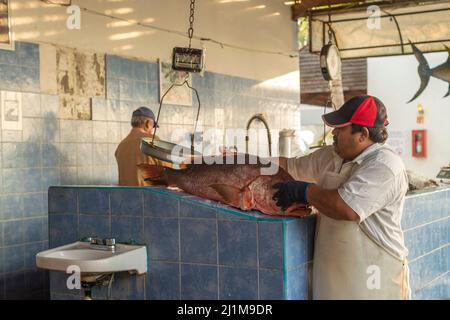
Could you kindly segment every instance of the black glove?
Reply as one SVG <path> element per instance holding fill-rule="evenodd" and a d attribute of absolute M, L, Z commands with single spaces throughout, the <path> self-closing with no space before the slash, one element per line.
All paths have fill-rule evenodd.
<path fill-rule="evenodd" d="M 274 195 L 272 199 L 276 201 L 276 205 L 280 207 L 284 210 L 291 206 L 294 202 L 298 202 L 308 204 L 306 197 L 306 193 L 308 188 L 311 183 L 300 181 L 291 181 L 284 183 L 275 183 L 272 188 L 279 189 Z"/>

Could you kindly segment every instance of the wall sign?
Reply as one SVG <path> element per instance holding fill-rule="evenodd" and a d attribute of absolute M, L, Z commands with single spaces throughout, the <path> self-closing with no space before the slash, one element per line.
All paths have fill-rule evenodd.
<path fill-rule="evenodd" d="M 1 112 L 2 130 L 22 130 L 22 94 L 18 92 L 13 92 L 1 91 Z"/>
<path fill-rule="evenodd" d="M 406 154 L 406 136 L 405 132 L 401 131 L 391 131 L 390 130 L 389 135 L 387 142 L 397 154 L 401 156 Z"/>

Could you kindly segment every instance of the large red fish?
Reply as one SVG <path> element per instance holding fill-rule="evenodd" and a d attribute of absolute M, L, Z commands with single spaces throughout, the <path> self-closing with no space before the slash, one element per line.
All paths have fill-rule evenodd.
<path fill-rule="evenodd" d="M 307 216 L 312 211 L 304 204 L 296 203 L 285 211 L 278 207 L 272 198 L 276 190 L 272 188 L 275 183 L 295 180 L 284 170 L 275 164 L 263 164 L 257 156 L 245 155 L 245 161 L 238 162 L 238 155 L 231 156 L 220 156 L 204 158 L 201 164 L 188 164 L 185 169 L 178 170 L 145 164 L 138 165 L 140 172 L 147 181 L 151 181 L 155 183 L 178 187 L 188 193 L 201 197 L 227 204 L 245 211 L 256 209 L 265 214 L 285 216 Z M 267 175 L 262 175 L 262 169 L 269 169 L 275 174 Z M 244 155 L 240 155 L 242 161 Z"/>

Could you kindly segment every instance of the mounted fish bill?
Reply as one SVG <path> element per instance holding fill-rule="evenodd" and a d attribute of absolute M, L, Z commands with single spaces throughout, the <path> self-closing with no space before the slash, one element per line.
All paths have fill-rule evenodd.
<path fill-rule="evenodd" d="M 448 83 L 448 90 L 444 97 L 444 98 L 450 95 L 450 48 L 444 45 L 449 55 L 446 61 L 440 65 L 435 67 L 431 69 L 426 59 L 423 54 L 423 52 L 419 49 L 415 45 L 411 43 L 412 49 L 413 47 L 413 52 L 418 62 L 419 62 L 418 71 L 421 83 L 419 88 L 415 95 L 407 102 L 409 103 L 416 99 L 425 89 L 429 83 L 430 77 L 434 77 L 438 79 L 442 80 Z"/>
<path fill-rule="evenodd" d="M 139 171 L 146 181 L 179 188 L 188 193 L 204 198 L 216 201 L 244 210 L 258 210 L 264 214 L 282 216 L 295 216 L 299 217 L 308 216 L 312 211 L 306 204 L 298 203 L 294 204 L 284 212 L 276 204 L 272 198 L 277 191 L 271 187 L 277 183 L 295 180 L 284 170 L 273 163 L 265 164 L 256 156 L 239 154 L 241 155 L 205 157 L 201 164 L 191 164 L 182 170 L 178 170 L 145 164 L 138 165 Z M 274 165 L 273 175 L 262 175 L 263 169 Z M 237 161 L 239 156 L 243 158 L 242 162 Z"/>

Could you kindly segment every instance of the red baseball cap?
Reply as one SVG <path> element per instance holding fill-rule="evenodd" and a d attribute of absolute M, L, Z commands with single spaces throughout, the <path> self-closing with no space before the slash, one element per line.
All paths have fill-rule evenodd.
<path fill-rule="evenodd" d="M 326 125 L 337 128 L 344 127 L 351 124 L 355 124 L 370 128 L 375 127 L 377 128 L 387 126 L 389 123 L 385 106 L 378 98 L 368 95 L 362 95 L 360 96 L 355 96 L 347 101 L 337 110 L 323 115 L 322 118 Z"/>

